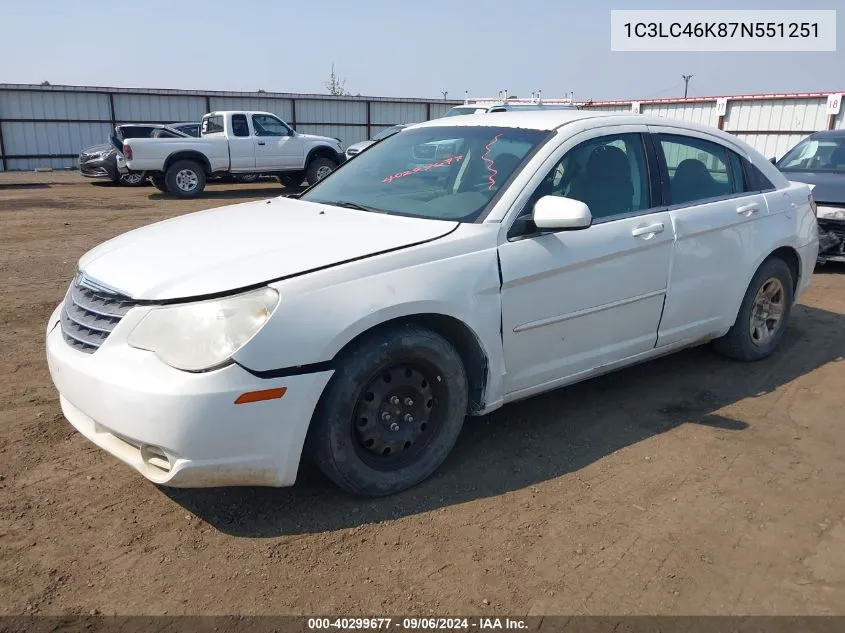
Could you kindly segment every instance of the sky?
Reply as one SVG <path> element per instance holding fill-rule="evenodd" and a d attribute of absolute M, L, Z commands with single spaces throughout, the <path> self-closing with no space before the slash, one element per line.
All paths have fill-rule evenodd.
<path fill-rule="evenodd" d="M 540 88 L 546 98 L 574 95 L 576 100 L 635 99 L 684 96 L 683 74 L 691 74 L 689 96 L 705 96 L 768 92 L 845 91 L 845 3 L 840 0 L 653 0 L 641 3 L 628 0 L 485 0 L 317 0 L 292 2 L 287 0 L 147 0 L 143 3 L 95 0 L 0 0 L 0 83 L 34 83 L 180 89 L 324 93 L 332 65 L 352 95 L 441 98 L 445 90 L 450 98 L 494 96 L 502 89 L 523 97 Z M 837 52 L 765 53 L 696 53 L 610 52 L 610 9 L 837 9 Z"/>

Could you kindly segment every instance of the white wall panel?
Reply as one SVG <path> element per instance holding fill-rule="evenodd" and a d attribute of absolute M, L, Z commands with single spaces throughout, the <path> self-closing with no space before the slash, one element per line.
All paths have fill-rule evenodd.
<path fill-rule="evenodd" d="M 373 102 L 371 105 L 371 122 L 375 124 L 387 124 L 414 123 L 426 120 L 427 110 L 426 104 L 422 103 L 388 102 Z"/>
<path fill-rule="evenodd" d="M 36 91 L 0 90 L 0 119 L 66 119 L 101 120 L 108 121 L 110 117 L 108 95 L 102 93 L 68 92 L 40 92 Z"/>
<path fill-rule="evenodd" d="M 23 123 L 5 122 L 1 124 L 6 156 L 15 155 L 77 154 L 86 147 L 107 142 L 111 127 L 109 123 L 70 123 L 62 122 L 40 123 L 27 122 Z"/>
<path fill-rule="evenodd" d="M 291 100 L 285 99 L 223 96 L 225 97 L 212 97 L 210 100 L 211 111 L 234 110 L 261 111 L 269 112 L 278 116 L 286 122 L 291 122 L 292 114 Z"/>
<path fill-rule="evenodd" d="M 366 124 L 366 101 L 345 101 L 333 99 L 329 100 L 302 99 L 296 101 L 296 113 L 297 127 L 304 123 L 333 123 Z"/>
<path fill-rule="evenodd" d="M 162 122 L 198 121 L 205 112 L 205 101 L 204 97 L 189 96 L 120 94 L 114 94 L 115 118 L 120 123 L 153 121 Z"/>

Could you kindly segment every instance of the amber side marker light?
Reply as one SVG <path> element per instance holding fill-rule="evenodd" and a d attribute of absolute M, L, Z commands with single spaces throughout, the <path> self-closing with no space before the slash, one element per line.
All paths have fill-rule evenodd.
<path fill-rule="evenodd" d="M 244 404 L 282 398 L 286 392 L 286 387 L 281 387 L 279 388 L 243 393 L 235 400 L 234 404 Z"/>
<path fill-rule="evenodd" d="M 811 193 L 810 195 L 809 193 L 808 200 L 810 207 L 814 214 L 814 216 L 818 217 L 817 210 L 817 205 L 815 201 L 814 197 Z"/>

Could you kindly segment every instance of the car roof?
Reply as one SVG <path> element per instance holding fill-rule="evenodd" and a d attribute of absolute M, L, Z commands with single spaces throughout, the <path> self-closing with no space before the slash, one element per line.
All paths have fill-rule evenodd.
<path fill-rule="evenodd" d="M 553 131 L 571 123 L 595 121 L 595 125 L 605 125 L 609 123 L 616 125 L 647 125 L 673 127 L 694 131 L 698 131 L 736 141 L 736 137 L 713 127 L 691 122 L 652 115 L 638 114 L 627 112 L 608 112 L 585 110 L 568 110 L 550 109 L 523 111 L 514 110 L 502 112 L 471 114 L 455 117 L 443 117 L 412 125 L 408 128 L 433 127 L 447 127 L 476 126 L 518 128 Z"/>
<path fill-rule="evenodd" d="M 845 129 L 835 129 L 833 130 L 826 130 L 818 131 L 812 134 L 812 138 L 816 139 L 821 138 L 845 138 Z"/>

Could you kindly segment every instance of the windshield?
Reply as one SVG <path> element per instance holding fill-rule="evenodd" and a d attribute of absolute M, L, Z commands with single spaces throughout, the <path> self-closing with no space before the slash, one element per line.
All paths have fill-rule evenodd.
<path fill-rule="evenodd" d="M 379 141 L 384 139 L 396 133 L 405 127 L 404 125 L 396 125 L 381 131 L 377 134 L 373 136 L 371 140 L 375 141 Z"/>
<path fill-rule="evenodd" d="M 490 201 L 535 148 L 552 135 L 549 131 L 487 126 L 442 126 L 406 130 L 384 140 L 362 153 L 304 193 L 300 199 L 314 202 L 354 207 L 396 215 L 466 222 L 473 222 L 481 215 Z"/>
<path fill-rule="evenodd" d="M 778 169 L 793 171 L 828 171 L 845 173 L 845 138 L 808 138 L 798 144 L 783 157 L 777 164 Z"/>

